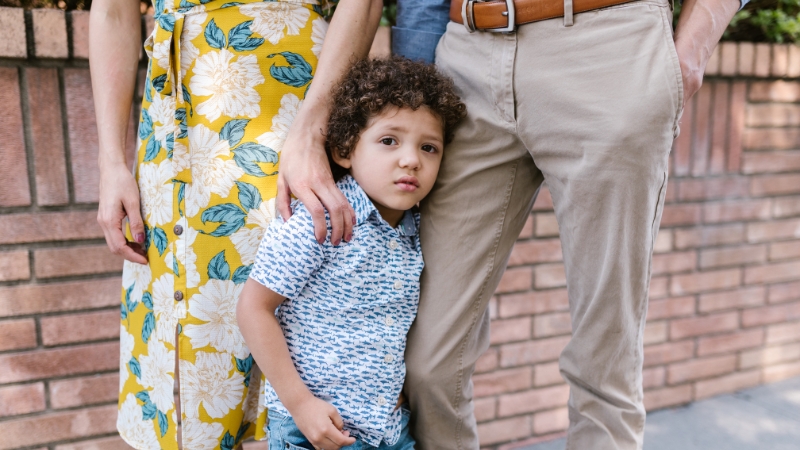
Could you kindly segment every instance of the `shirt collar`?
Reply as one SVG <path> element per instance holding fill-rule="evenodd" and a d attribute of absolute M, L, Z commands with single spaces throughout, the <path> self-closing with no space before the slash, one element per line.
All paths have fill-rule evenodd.
<path fill-rule="evenodd" d="M 348 174 L 338 181 L 337 185 L 354 209 L 356 216 L 356 225 L 364 224 L 373 214 L 379 217 L 380 215 L 377 209 L 364 191 L 352 176 Z M 397 228 L 400 234 L 406 236 L 415 236 L 418 232 L 419 214 L 407 209 Z"/>

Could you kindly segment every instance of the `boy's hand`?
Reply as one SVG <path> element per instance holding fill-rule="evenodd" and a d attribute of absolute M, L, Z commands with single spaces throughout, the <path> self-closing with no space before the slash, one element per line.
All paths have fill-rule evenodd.
<path fill-rule="evenodd" d="M 321 450 L 338 450 L 342 447 L 355 443 L 355 438 L 349 436 L 349 432 L 343 430 L 343 421 L 337 409 L 332 405 L 312 395 L 297 405 L 291 413 L 298 428 L 315 448 Z"/>

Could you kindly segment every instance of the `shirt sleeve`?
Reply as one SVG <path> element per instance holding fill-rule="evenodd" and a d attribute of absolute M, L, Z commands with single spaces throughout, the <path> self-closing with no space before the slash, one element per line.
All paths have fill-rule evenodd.
<path fill-rule="evenodd" d="M 414 60 L 430 63 L 434 62 L 435 49 L 449 22 L 449 16 L 450 0 L 404 0 L 398 2 L 397 8 L 396 25 L 392 29 L 392 53 Z"/>
<path fill-rule="evenodd" d="M 303 206 L 296 208 L 294 215 L 284 223 L 279 216 L 270 224 L 261 241 L 250 277 L 256 281 L 280 295 L 289 298 L 293 298 L 299 295 L 308 282 L 310 277 L 321 265 L 324 259 L 322 247 L 315 239 L 313 225 L 310 214 Z"/>

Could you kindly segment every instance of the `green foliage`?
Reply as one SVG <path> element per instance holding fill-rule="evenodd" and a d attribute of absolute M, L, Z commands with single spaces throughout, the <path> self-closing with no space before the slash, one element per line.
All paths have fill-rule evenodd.
<path fill-rule="evenodd" d="M 800 0 L 753 0 L 735 15 L 723 36 L 721 40 L 736 41 L 788 43 L 800 43 Z M 680 5 L 676 4 L 674 17 L 676 25 L 680 10 Z"/>

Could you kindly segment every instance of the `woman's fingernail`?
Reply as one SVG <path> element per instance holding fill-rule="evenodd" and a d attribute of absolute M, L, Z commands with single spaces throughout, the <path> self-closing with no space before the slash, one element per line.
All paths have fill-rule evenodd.
<path fill-rule="evenodd" d="M 143 233 L 140 233 L 136 235 L 136 242 L 140 244 L 144 243 L 145 237 Z"/>
<path fill-rule="evenodd" d="M 356 225 L 356 217 L 354 216 L 352 216 L 352 225 Z"/>
<path fill-rule="evenodd" d="M 345 240 L 348 242 L 350 242 L 352 239 L 352 234 L 348 234 Z"/>

